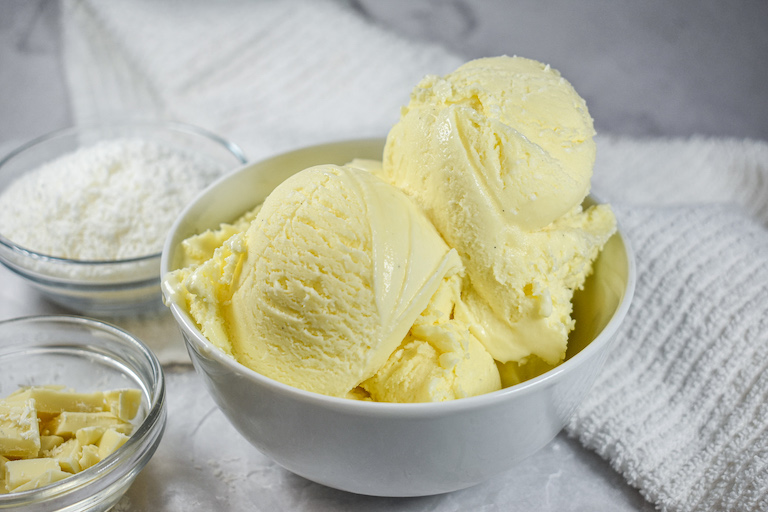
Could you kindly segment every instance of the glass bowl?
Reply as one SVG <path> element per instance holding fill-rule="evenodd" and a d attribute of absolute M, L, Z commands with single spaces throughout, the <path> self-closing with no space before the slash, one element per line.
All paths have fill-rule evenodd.
<path fill-rule="evenodd" d="M 18 244 L 0 232 L 0 263 L 22 277 L 50 300 L 68 309 L 81 314 L 115 316 L 159 309 L 162 303 L 160 291 L 160 248 L 155 253 L 127 259 L 107 261 L 91 261 L 62 258 L 40 253 Z M 223 173 L 244 163 L 246 159 L 239 147 L 203 129 L 178 123 L 143 122 L 76 127 L 45 135 L 18 148 L 0 161 L 0 194 L 22 175 L 66 154 L 102 141 L 126 138 L 137 138 L 155 143 L 206 159 L 221 168 Z"/>
<path fill-rule="evenodd" d="M 0 510 L 58 511 L 63 510 L 70 512 L 107 510 L 117 502 L 152 456 L 162 438 L 166 421 L 165 389 L 164 376 L 158 360 L 140 340 L 109 324 L 76 316 L 39 316 L 0 321 L 0 396 L 6 396 L 22 386 L 41 385 L 62 385 L 80 392 L 100 391 L 130 387 L 139 389 L 143 396 L 139 413 L 144 418 L 123 446 L 96 465 L 65 479 L 40 489 L 0 495 Z"/>
<path fill-rule="evenodd" d="M 432 495 L 470 487 L 507 470 L 545 446 L 558 434 L 591 388 L 630 305 L 635 283 L 635 267 L 631 249 L 620 229 L 604 247 L 583 290 L 574 296 L 574 316 L 577 326 L 569 338 L 566 362 L 533 379 L 492 393 L 439 403 L 380 403 L 325 396 L 285 385 L 248 369 L 207 340 L 191 317 L 173 300 L 173 289 L 164 290 L 170 309 L 180 327 L 195 368 L 215 402 L 238 431 L 256 448 L 290 471 L 326 486 L 360 494 L 398 497 Z M 177 269 L 182 259 L 179 243 L 191 235 L 232 221 L 261 202 L 275 186 L 296 172 L 312 165 L 329 163 L 342 164 L 356 158 L 381 158 L 383 139 L 343 141 L 301 149 L 247 165 L 217 181 L 191 203 L 177 220 L 166 242 L 162 262 L 163 273 Z"/>

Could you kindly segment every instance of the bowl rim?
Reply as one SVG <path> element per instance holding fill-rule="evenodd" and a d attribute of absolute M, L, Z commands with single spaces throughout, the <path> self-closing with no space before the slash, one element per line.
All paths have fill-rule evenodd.
<path fill-rule="evenodd" d="M 44 142 L 84 132 L 106 129 L 139 128 L 159 128 L 206 138 L 228 150 L 240 163 L 240 167 L 246 165 L 248 160 L 240 146 L 233 142 L 204 128 L 194 125 L 177 121 L 155 120 L 122 120 L 114 122 L 84 123 L 49 132 L 31 139 L 12 150 L 0 159 L 0 169 L 14 158 Z M 0 233 L 0 244 L 15 254 L 40 261 L 79 266 L 95 266 L 99 267 L 125 265 L 149 261 L 161 258 L 162 251 L 135 257 L 113 260 L 79 260 L 49 255 L 29 249 L 15 243 Z"/>
<path fill-rule="evenodd" d="M 634 252 L 618 218 L 614 236 L 618 236 L 623 245 L 627 268 L 627 285 L 609 321 L 596 337 L 578 353 L 554 368 L 530 380 L 499 390 L 475 396 L 440 402 L 398 403 L 365 401 L 325 395 L 291 386 L 265 376 L 243 365 L 209 341 L 196 326 L 194 320 L 174 302 L 166 299 L 165 288 L 163 284 L 163 297 L 177 322 L 181 327 L 188 349 L 202 353 L 222 364 L 229 370 L 261 385 L 280 395 L 289 396 L 295 400 L 338 412 L 371 416 L 427 417 L 464 412 L 505 402 L 515 397 L 529 394 L 560 380 L 592 357 L 613 339 L 627 314 L 634 295 L 636 280 L 636 266 Z M 336 141 L 299 148 L 246 164 L 213 182 L 189 203 L 173 224 L 167 237 L 161 260 L 161 274 L 164 281 L 169 269 L 171 246 L 177 231 L 190 211 L 209 191 L 219 186 L 226 180 L 236 179 L 236 175 L 246 172 L 253 166 L 266 164 L 270 161 L 298 151 L 308 151 L 331 146 L 370 142 L 372 138 L 361 138 Z M 594 194 L 586 196 L 601 204 Z"/>
<path fill-rule="evenodd" d="M 114 482 L 120 481 L 133 467 L 138 472 L 145 466 L 158 446 L 164 432 L 167 419 L 166 404 L 166 387 L 163 369 L 155 354 L 137 337 L 127 331 L 107 322 L 75 315 L 30 315 L 0 321 L 0 329 L 8 325 L 17 324 L 61 323 L 86 326 L 110 335 L 111 341 L 127 345 L 149 363 L 152 379 L 148 390 L 153 393 L 145 416 L 123 446 L 103 460 L 84 470 L 52 484 L 36 489 L 4 494 L 0 494 L 0 509 L 26 504 L 43 503 L 50 500 L 64 500 L 68 494 L 107 481 L 104 479 L 112 476 Z M 115 473 L 120 467 L 127 468 L 122 473 Z M 111 484 L 101 484 L 106 488 Z"/>

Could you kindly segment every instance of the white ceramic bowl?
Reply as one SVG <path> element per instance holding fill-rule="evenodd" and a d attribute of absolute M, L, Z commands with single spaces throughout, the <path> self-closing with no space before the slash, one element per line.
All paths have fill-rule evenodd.
<path fill-rule="evenodd" d="M 143 343 L 126 332 L 108 324 L 76 316 L 43 316 L 14 319 L 0 322 L 0 396 L 6 396 L 21 386 L 62 385 L 80 392 L 86 392 L 125 388 L 139 388 L 142 393 L 142 405 L 138 414 L 143 418 L 126 443 L 114 453 L 90 468 L 53 484 L 39 489 L 0 495 L 0 510 L 95 512 L 107 510 L 117 502 L 153 455 L 162 437 L 166 421 L 165 388 L 163 372 L 157 359 Z"/>
<path fill-rule="evenodd" d="M 0 233 L 0 262 L 20 276 L 54 302 L 74 312 L 92 315 L 122 315 L 157 309 L 162 306 L 160 290 L 160 252 L 122 260 L 102 261 L 87 261 L 62 258 L 40 253 L 22 246 Z M 18 148 L 0 160 L 0 193 L 20 176 L 66 154 L 105 140 L 124 138 L 139 138 L 206 158 L 226 171 L 241 166 L 246 160 L 239 147 L 203 129 L 179 123 L 147 121 L 75 127 L 45 135 Z"/>
<path fill-rule="evenodd" d="M 593 384 L 629 305 L 634 287 L 634 264 L 627 242 L 620 233 L 610 240 L 595 265 L 595 272 L 574 301 L 578 328 L 571 337 L 567 359 L 562 365 L 530 381 L 486 395 L 439 403 L 405 404 L 362 402 L 324 396 L 290 387 L 263 376 L 237 363 L 208 342 L 187 314 L 172 303 L 171 308 L 185 338 L 192 361 L 217 404 L 241 434 L 257 448 L 290 471 L 321 484 L 356 493 L 385 496 L 415 496 L 442 493 L 472 486 L 508 469 L 555 438 Z M 166 243 L 161 264 L 163 273 L 174 270 L 178 243 L 190 235 L 232 220 L 262 201 L 276 185 L 292 174 L 311 165 L 327 163 L 343 164 L 354 158 L 380 158 L 383 140 L 361 140 L 327 144 L 299 150 L 246 166 L 213 184 L 180 215 Z"/>

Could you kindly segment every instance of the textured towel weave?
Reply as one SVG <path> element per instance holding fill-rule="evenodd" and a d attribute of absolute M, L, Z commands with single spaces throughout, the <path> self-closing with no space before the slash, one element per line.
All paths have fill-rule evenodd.
<path fill-rule="evenodd" d="M 600 454 L 633 485 L 663 510 L 768 510 L 768 348 L 768 143 L 725 139 L 653 140 L 639 141 L 607 137 L 601 141 L 593 186 L 612 201 L 636 254 L 638 280 L 632 306 L 599 380 L 568 426 L 569 433 Z"/>
<path fill-rule="evenodd" d="M 569 432 L 604 457 L 651 501 L 669 510 L 767 510 L 768 444 L 768 308 L 768 233 L 760 226 L 730 207 L 709 206 L 620 209 L 619 214 L 636 251 L 638 278 L 635 299 L 602 374 L 569 426 Z"/>
<path fill-rule="evenodd" d="M 593 188 L 598 196 L 612 202 L 636 252 L 638 278 L 635 298 L 618 340 L 595 387 L 569 425 L 568 432 L 604 457 L 650 500 L 665 510 L 767 510 L 768 474 L 768 272 L 768 143 L 725 139 L 639 140 L 600 136 Z M 253 160 L 284 150 L 331 139 L 385 135 L 414 84 L 426 73 L 446 73 L 461 60 L 438 47 L 408 42 L 367 23 L 340 3 L 324 1 L 244 2 L 113 1 L 69 1 L 64 3 L 65 61 L 75 117 L 79 122 L 133 114 L 171 118 L 205 126 L 241 144 Z M 147 340 L 173 361 L 172 352 L 163 352 L 164 328 L 153 325 Z M 141 335 L 141 324 L 127 327 Z"/>
<path fill-rule="evenodd" d="M 437 46 L 413 44 L 368 23 L 338 3 L 325 0 L 292 0 L 280 1 L 228 0 L 220 2 L 165 0 L 118 0 L 106 6 L 96 2 L 65 2 L 65 56 L 75 118 L 80 122 L 132 114 L 181 120 L 212 129 L 242 146 L 252 160 L 300 146 L 347 138 L 382 136 L 399 117 L 399 108 L 406 103 L 412 86 L 427 72 L 443 74 L 458 66 L 461 60 Z"/>

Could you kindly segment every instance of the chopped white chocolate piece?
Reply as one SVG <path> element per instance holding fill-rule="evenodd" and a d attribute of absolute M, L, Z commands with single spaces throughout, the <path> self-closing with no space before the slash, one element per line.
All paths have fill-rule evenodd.
<path fill-rule="evenodd" d="M 79 441 L 81 445 L 93 444 L 97 444 L 105 431 L 105 427 L 97 426 L 92 426 L 79 429 L 75 433 L 75 438 Z"/>
<path fill-rule="evenodd" d="M 0 455 L 0 494 L 3 494 L 7 492 L 7 489 L 5 483 L 5 463 L 10 460 L 5 457 Z"/>
<path fill-rule="evenodd" d="M 94 465 L 100 461 L 99 454 L 99 448 L 95 445 L 86 445 L 82 447 L 82 454 L 79 462 L 82 471 Z"/>
<path fill-rule="evenodd" d="M 15 458 L 28 458 L 37 456 L 41 448 L 38 421 L 34 399 L 25 400 L 11 403 L 0 401 L 0 455 Z"/>
<path fill-rule="evenodd" d="M 111 391 L 104 392 L 104 402 L 107 410 L 111 412 L 124 421 L 130 421 L 137 415 L 142 401 L 142 392 L 138 389 L 120 389 Z"/>
<path fill-rule="evenodd" d="M 24 395 L 30 388 L 35 387 L 54 390 L 64 390 L 66 386 L 58 385 L 45 385 L 41 386 L 24 386 L 20 387 L 8 395 L 6 396 L 4 400 L 12 400 Z"/>
<path fill-rule="evenodd" d="M 20 492 L 28 490 L 37 489 L 71 476 L 71 473 L 55 469 L 51 469 L 42 473 L 28 482 L 11 490 L 14 492 Z"/>
<path fill-rule="evenodd" d="M 108 429 L 103 434 L 98 444 L 99 450 L 99 456 L 102 460 L 122 446 L 128 439 L 129 437 L 112 429 Z"/>
<path fill-rule="evenodd" d="M 50 458 L 36 458 L 34 459 L 29 459 L 11 460 L 5 463 L 5 476 L 6 488 L 10 491 L 30 481 L 49 470 L 61 470 L 57 460 Z"/>
<path fill-rule="evenodd" d="M 38 387 L 27 387 L 5 399 L 9 401 L 24 400 L 31 398 L 35 400 L 38 413 L 42 416 L 47 415 L 58 414 L 64 411 L 85 412 L 100 412 L 105 410 L 104 394 L 102 392 L 80 393 L 50 386 L 42 386 Z"/>
<path fill-rule="evenodd" d="M 88 413 L 64 411 L 55 417 L 49 422 L 47 422 L 45 426 L 52 434 L 66 436 L 73 436 L 78 430 L 89 427 L 98 427 L 124 429 L 133 427 L 128 423 L 123 421 L 110 412 L 100 412 Z"/>
<path fill-rule="evenodd" d="M 40 438 L 41 447 L 40 450 L 40 457 L 47 457 L 51 450 L 64 443 L 64 438 L 60 436 L 54 435 L 41 435 Z"/>
<path fill-rule="evenodd" d="M 73 438 L 67 441 L 52 451 L 50 457 L 56 459 L 59 463 L 61 469 L 70 473 L 76 473 L 80 471 L 80 467 L 79 460 L 81 456 L 82 447 L 78 440 Z"/>

